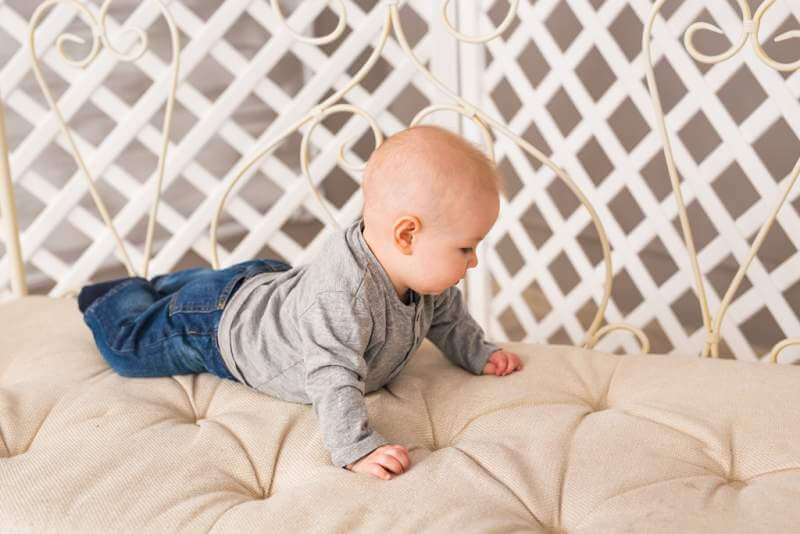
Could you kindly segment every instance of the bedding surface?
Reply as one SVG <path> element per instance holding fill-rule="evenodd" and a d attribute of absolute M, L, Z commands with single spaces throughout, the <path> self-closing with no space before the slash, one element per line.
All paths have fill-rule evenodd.
<path fill-rule="evenodd" d="M 427 341 L 394 383 L 366 398 L 372 426 L 391 441 L 409 446 L 412 468 L 388 483 L 333 467 L 322 443 L 311 407 L 286 403 L 208 374 L 155 379 L 125 379 L 113 373 L 98 354 L 73 300 L 27 297 L 0 306 L 0 531 L 116 532 L 574 532 L 797 532 L 800 518 L 800 367 L 661 356 L 619 356 L 569 347 L 507 344 L 524 358 L 525 370 L 502 378 L 473 375 L 454 367 Z"/>

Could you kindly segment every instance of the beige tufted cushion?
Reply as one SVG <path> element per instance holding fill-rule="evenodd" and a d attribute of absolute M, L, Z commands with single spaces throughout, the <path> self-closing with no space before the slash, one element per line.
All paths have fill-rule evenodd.
<path fill-rule="evenodd" d="M 428 343 L 390 387 L 367 397 L 372 425 L 391 440 L 410 447 L 413 467 L 388 483 L 331 467 L 310 407 L 281 402 L 210 375 L 155 379 L 125 379 L 113 374 L 98 355 L 73 301 L 30 297 L 0 307 L 0 531 L 317 532 L 682 532 L 798 532 L 800 515 L 800 368 L 658 356 L 622 357 L 571 348 L 515 345 L 527 364 L 523 372 L 503 378 L 476 377 L 450 364 Z"/>

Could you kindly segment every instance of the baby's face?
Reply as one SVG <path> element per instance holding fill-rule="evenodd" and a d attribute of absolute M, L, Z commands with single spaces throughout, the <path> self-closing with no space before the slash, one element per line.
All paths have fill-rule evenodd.
<path fill-rule="evenodd" d="M 448 213 L 440 223 L 425 228 L 420 232 L 412 257 L 411 272 L 402 273 L 409 287 L 418 293 L 438 295 L 456 284 L 465 277 L 467 270 L 477 265 L 476 248 L 490 230 L 497 218 L 499 209 L 499 199 L 496 193 L 486 193 L 471 200 L 459 203 L 454 213 Z"/>

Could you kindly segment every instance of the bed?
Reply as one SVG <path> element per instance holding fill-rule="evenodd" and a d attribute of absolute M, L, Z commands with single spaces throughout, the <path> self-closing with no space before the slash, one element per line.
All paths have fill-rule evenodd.
<path fill-rule="evenodd" d="M 16 226 L 15 176 L 4 129 L 0 129 L 4 267 L 10 295 L 0 306 L 0 530 L 11 532 L 576 532 L 796 532 L 800 524 L 800 367 L 780 363 L 800 341 L 791 337 L 767 349 L 761 361 L 719 358 L 727 310 L 784 202 L 793 199 L 797 167 L 778 183 L 782 193 L 750 249 L 740 254 L 742 268 L 720 300 L 709 297 L 681 191 L 652 62 L 646 68 L 656 125 L 675 192 L 676 211 L 688 251 L 682 270 L 695 281 L 702 322 L 697 350 L 651 354 L 647 328 L 605 318 L 614 308 L 610 248 L 601 214 L 575 180 L 529 141 L 452 90 L 418 60 L 403 30 L 399 2 L 380 2 L 367 12 L 383 24 L 363 65 L 280 134 L 268 137 L 203 202 L 210 234 L 199 242 L 214 267 L 259 249 L 245 237 L 233 246 L 219 246 L 216 230 L 227 201 L 236 204 L 237 182 L 288 137 L 301 131 L 299 168 L 307 180 L 291 191 L 314 193 L 307 209 L 334 228 L 358 212 L 354 202 L 332 205 L 311 175 L 309 140 L 326 119 L 341 112 L 361 116 L 376 144 L 383 138 L 382 126 L 359 105 L 338 103 L 378 60 L 385 47 L 408 54 L 414 67 L 443 93 L 445 102 L 415 112 L 412 124 L 437 111 L 453 112 L 478 127 L 475 139 L 493 154 L 501 135 L 523 148 L 571 189 L 601 236 L 597 301 L 579 344 L 502 342 L 523 357 L 524 370 L 507 377 L 475 376 L 453 366 L 427 341 L 393 383 L 366 398 L 372 426 L 391 441 L 408 446 L 413 468 L 387 483 L 331 466 L 311 407 L 282 402 L 209 374 L 133 380 L 115 375 L 99 355 L 77 309 L 73 289 L 97 275 L 103 259 L 81 257 L 43 294 L 29 294 L 27 268 L 35 254 L 23 245 L 36 239 Z M 155 242 L 152 222 L 140 248 L 132 247 L 126 232 L 109 229 L 98 234 L 91 257 L 110 249 L 126 272 L 144 274 L 176 265 Z M 31 14 L 31 44 L 36 28 L 67 3 L 80 12 L 95 36 L 85 67 L 109 41 L 106 26 L 110 1 L 98 5 L 48 0 Z M 146 188 L 147 205 L 157 205 L 170 154 L 167 147 L 180 58 L 176 53 L 160 84 L 170 92 L 163 117 L 164 145 Z M 743 0 L 738 3 L 745 31 L 727 54 L 702 56 L 692 35 L 710 27 L 707 21 L 686 31 L 687 50 L 712 64 L 730 58 L 755 33 L 773 2 L 768 0 L 755 11 Z M 445 25 L 460 39 L 487 42 L 506 32 L 517 13 L 532 9 L 511 0 L 492 31 L 481 35 L 462 18 L 459 32 L 451 24 L 446 0 L 440 4 Z M 350 3 L 331 3 L 340 23 L 323 37 L 288 29 L 280 37 L 325 46 L 339 38 Z M 254 2 L 277 24 L 296 29 L 307 5 L 286 16 L 275 2 Z M 650 55 L 650 36 L 665 0 L 657 1 L 643 20 L 643 55 Z M 625 356 L 597 348 L 607 335 L 622 335 L 635 349 Z M 113 52 L 123 61 L 139 59 L 147 43 L 133 39 Z M 491 295 L 484 279 L 467 286 L 470 305 Z M 47 120 L 61 123 L 63 143 L 81 151 L 63 117 L 54 110 Z M 170 12 L 183 9 L 182 3 L 150 3 L 174 31 Z M 779 70 L 794 71 L 798 65 L 778 62 L 754 44 L 755 53 Z M 359 171 L 348 148 L 339 150 L 339 165 Z M 99 206 L 100 218 L 125 226 L 125 210 L 112 215 Z M 299 203 L 284 197 L 277 211 L 287 217 Z M 49 37 L 57 48 L 72 40 Z"/>

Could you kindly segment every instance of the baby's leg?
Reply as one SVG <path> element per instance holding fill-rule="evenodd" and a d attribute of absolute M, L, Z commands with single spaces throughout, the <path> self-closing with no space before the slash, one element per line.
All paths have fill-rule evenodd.
<path fill-rule="evenodd" d="M 243 279 L 261 272 L 286 270 L 290 267 L 284 263 L 268 260 L 250 260 L 219 270 L 203 268 L 190 269 L 156 277 L 151 281 L 141 278 L 131 278 L 120 281 L 95 300 L 85 311 L 84 320 L 92 331 L 98 348 L 111 367 L 122 376 L 149 377 L 208 372 L 220 377 L 233 379 L 220 354 L 217 339 L 217 329 L 225 304 Z"/>
<path fill-rule="evenodd" d="M 190 268 L 154 277 L 151 281 L 152 286 L 161 296 L 165 296 L 174 293 L 188 283 L 212 272 L 211 268 Z"/>
<path fill-rule="evenodd" d="M 178 290 L 187 283 L 211 271 L 211 269 L 205 268 L 192 268 L 154 277 L 151 281 L 151 285 L 161 297 L 171 294 Z M 96 300 L 101 297 L 114 287 L 123 282 L 130 280 L 131 276 L 125 278 L 117 279 L 84 286 L 81 290 L 78 296 L 78 305 L 81 313 L 85 313 L 86 309 Z"/>
<path fill-rule="evenodd" d="M 130 279 L 131 278 L 123 278 L 84 286 L 81 290 L 78 296 L 78 305 L 81 313 L 85 313 L 86 309 L 96 300 L 105 294 L 115 286 Z"/>
<path fill-rule="evenodd" d="M 85 311 L 84 320 L 92 331 L 98 348 L 110 366 L 120 375 L 136 377 L 153 377 L 206 372 L 202 357 L 193 346 L 184 346 L 203 339 L 187 339 L 187 326 L 183 321 L 171 319 L 169 307 L 170 298 L 162 298 L 149 281 L 142 278 L 130 278 L 119 283 L 99 298 Z"/>
<path fill-rule="evenodd" d="M 253 269 L 264 271 L 282 271 L 290 269 L 289 265 L 278 260 L 265 260 L 250 260 L 241 262 L 224 269 L 218 270 L 214 270 L 210 268 L 191 268 L 167 274 L 154 277 L 151 281 L 153 287 L 162 297 L 174 293 L 190 282 L 202 279 L 222 271 L 230 271 L 241 272 Z"/>

